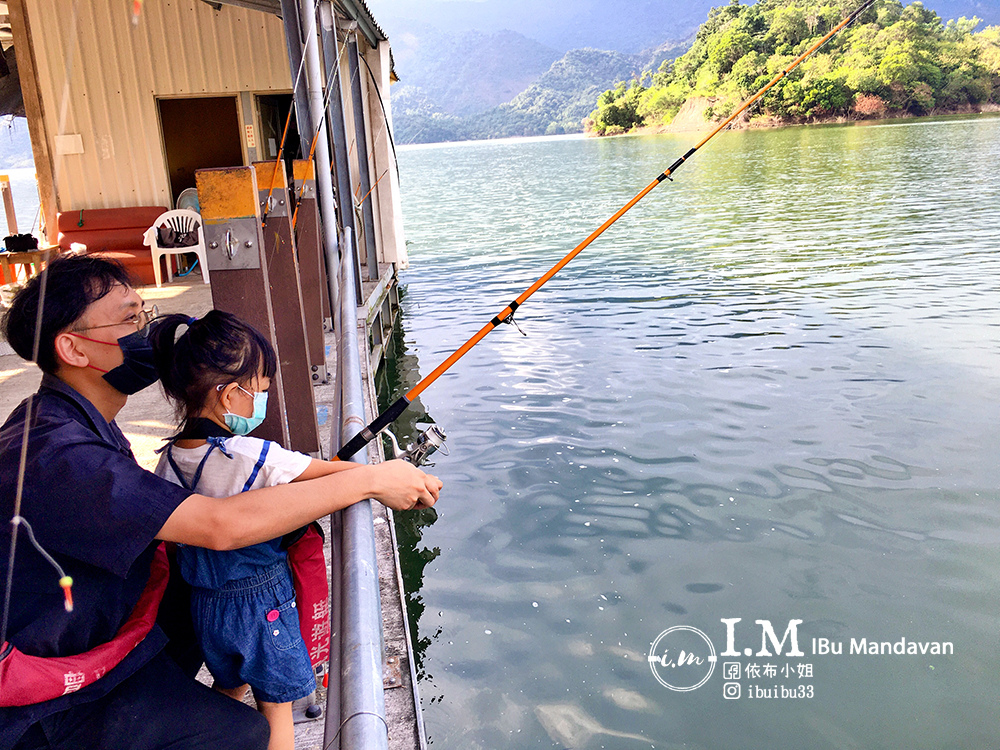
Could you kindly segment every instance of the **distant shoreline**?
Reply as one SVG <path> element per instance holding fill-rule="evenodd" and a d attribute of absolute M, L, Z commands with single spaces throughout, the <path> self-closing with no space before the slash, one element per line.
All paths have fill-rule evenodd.
<path fill-rule="evenodd" d="M 749 120 L 743 120 L 739 118 L 730 125 L 731 130 L 750 130 L 821 125 L 874 124 L 903 120 L 918 120 L 967 115 L 991 115 L 1000 114 L 1000 104 L 987 104 L 973 108 L 969 107 L 935 111 L 925 115 L 902 113 L 892 116 L 872 118 L 868 117 L 853 118 L 842 116 L 820 117 L 807 120 L 784 120 L 774 117 L 760 117 Z M 722 120 L 704 121 L 700 124 L 687 119 L 680 124 L 642 126 L 620 133 L 609 133 L 602 136 L 592 131 L 585 133 L 589 137 L 601 138 L 685 133 L 705 131 L 718 125 Z"/>

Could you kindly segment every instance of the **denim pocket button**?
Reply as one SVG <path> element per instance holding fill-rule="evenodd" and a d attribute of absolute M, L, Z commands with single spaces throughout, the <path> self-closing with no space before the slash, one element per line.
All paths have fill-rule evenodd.
<path fill-rule="evenodd" d="M 294 599 L 292 599 L 267 612 L 266 618 L 272 643 L 277 650 L 284 651 L 294 648 L 301 637 L 297 635 L 298 619 Z"/>

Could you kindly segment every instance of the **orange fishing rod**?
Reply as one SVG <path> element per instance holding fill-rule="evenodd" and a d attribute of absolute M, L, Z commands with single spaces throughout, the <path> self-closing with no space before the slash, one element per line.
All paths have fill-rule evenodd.
<path fill-rule="evenodd" d="M 850 14 L 828 33 L 795 59 L 697 144 L 672 164 L 619 210 L 602 224 L 474 335 L 427 376 L 403 396 L 398 399 L 342 447 L 335 458 L 339 460 L 348 460 L 372 440 L 404 411 L 412 401 L 449 369 L 488 334 L 502 323 L 512 323 L 515 311 L 540 288 L 650 192 L 662 182 L 670 179 L 672 174 L 710 140 L 729 125 L 800 64 L 879 0 L 867 0 L 862 5 Z"/>

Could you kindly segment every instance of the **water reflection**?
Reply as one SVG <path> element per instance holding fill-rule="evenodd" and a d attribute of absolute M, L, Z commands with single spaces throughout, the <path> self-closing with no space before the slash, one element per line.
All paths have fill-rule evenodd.
<path fill-rule="evenodd" d="M 441 629 L 421 635 L 420 628 L 425 605 L 420 592 L 426 566 L 441 554 L 440 547 L 420 546 L 424 529 L 434 524 L 439 517 L 434 507 L 394 514 L 394 522 L 403 583 L 403 592 L 411 639 L 416 673 L 419 681 L 430 683 L 434 676 L 427 671 L 424 655 L 432 640 L 440 635 Z M 380 413 L 419 382 L 419 363 L 416 356 L 408 350 L 398 322 L 386 351 L 385 365 L 378 371 L 377 386 Z M 389 427 L 402 447 L 412 443 L 431 421 L 417 398 L 406 411 Z M 405 287 L 399 291 L 405 300 Z M 387 441 L 385 450 L 392 451 Z M 438 697 L 428 696 L 432 702 Z"/>

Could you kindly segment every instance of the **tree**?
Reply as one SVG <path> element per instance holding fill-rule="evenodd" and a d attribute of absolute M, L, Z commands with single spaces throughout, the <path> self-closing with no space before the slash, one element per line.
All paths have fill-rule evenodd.
<path fill-rule="evenodd" d="M 766 72 L 766 59 L 760 52 L 750 51 L 737 61 L 732 67 L 730 74 L 730 79 L 739 89 L 742 95 L 745 96 L 760 88 L 756 83 L 759 77 Z"/>
<path fill-rule="evenodd" d="M 851 29 L 841 33 L 769 91 L 755 111 L 786 121 L 846 116 L 873 117 L 891 113 L 927 114 L 942 107 L 953 109 L 1000 102 L 1000 27 L 989 27 L 977 33 L 979 18 L 962 18 L 944 24 L 937 14 L 915 1 L 904 6 L 902 0 L 883 0 L 857 18 Z M 594 114 L 595 126 L 627 130 L 642 122 L 669 121 L 689 97 L 712 97 L 709 118 L 722 117 L 788 65 L 790 61 L 857 7 L 857 0 L 758 0 L 751 6 L 732 1 L 712 10 L 701 26 L 689 51 L 672 63 L 664 63 L 641 89 L 624 83 L 601 96 Z"/>
<path fill-rule="evenodd" d="M 772 18 L 770 36 L 776 40 L 777 45 L 787 44 L 793 47 L 808 37 L 809 31 L 804 12 L 799 8 L 794 6 L 788 6 L 776 10 Z"/>
<path fill-rule="evenodd" d="M 878 117 L 883 115 L 887 109 L 885 101 L 880 96 L 869 94 L 858 94 L 855 99 L 853 110 L 863 117 Z"/>
<path fill-rule="evenodd" d="M 811 117 L 842 113 L 846 108 L 853 96 L 846 85 L 845 79 L 838 76 L 815 79 L 803 87 L 802 96 L 799 106 L 802 116 Z"/>
<path fill-rule="evenodd" d="M 626 82 L 620 82 L 616 88 L 605 92 L 601 97 L 598 108 L 589 116 L 593 129 L 600 135 L 606 134 L 609 130 L 613 132 L 625 132 L 643 123 L 643 117 L 638 113 L 640 100 L 646 91 L 637 78 L 626 90 Z"/>
<path fill-rule="evenodd" d="M 730 28 L 715 36 L 709 44 L 708 57 L 708 66 L 720 80 L 731 71 L 734 64 L 748 53 L 753 50 L 753 40 L 747 32 L 740 29 Z"/>

